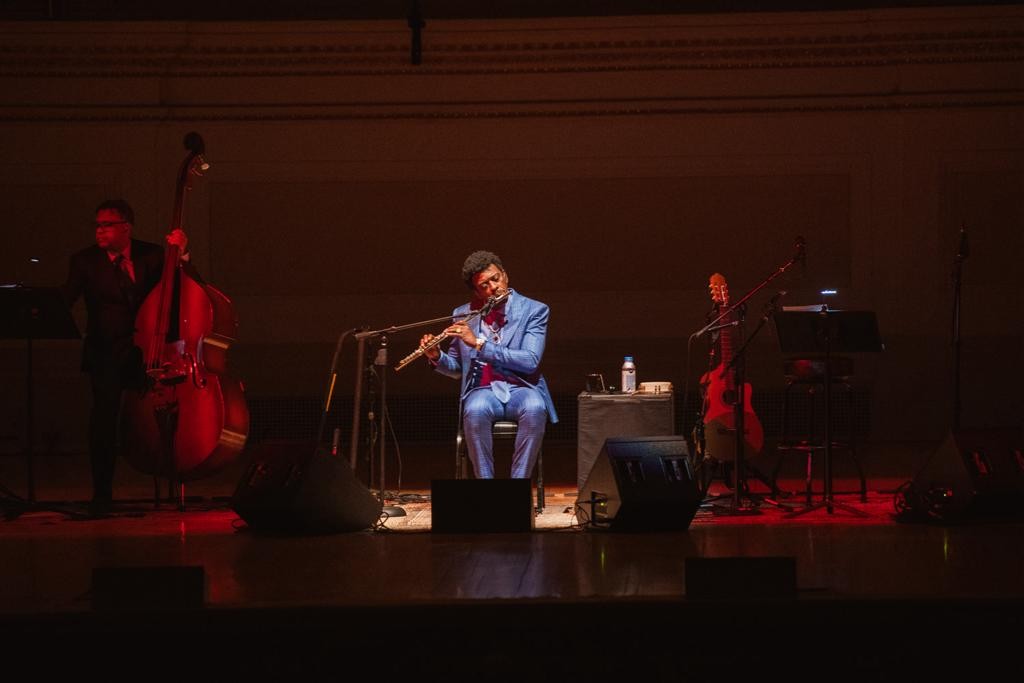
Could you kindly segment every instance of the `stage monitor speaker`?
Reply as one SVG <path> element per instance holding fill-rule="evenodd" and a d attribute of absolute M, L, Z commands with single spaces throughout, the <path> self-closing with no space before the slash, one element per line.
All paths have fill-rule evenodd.
<path fill-rule="evenodd" d="M 977 516 L 1019 517 L 1024 515 L 1024 459 L 1021 430 L 1009 429 L 968 429 L 951 432 L 940 447 L 913 480 L 906 496 L 909 517 L 914 517 L 950 521 Z"/>
<path fill-rule="evenodd" d="M 467 533 L 528 532 L 532 530 L 534 515 L 531 482 L 528 478 L 515 479 L 454 479 L 434 480 L 431 485 L 432 533 Z"/>
<path fill-rule="evenodd" d="M 605 526 L 616 531 L 648 531 L 687 530 L 699 506 L 701 498 L 693 474 L 686 442 L 681 436 L 613 437 L 606 440 L 576 500 L 577 517 L 596 526 Z"/>
<path fill-rule="evenodd" d="M 381 517 L 382 504 L 352 473 L 347 460 L 336 456 L 312 454 L 312 447 L 303 444 L 265 448 L 257 452 L 234 492 L 231 507 L 254 531 L 282 534 L 324 534 L 357 531 L 369 528 Z"/>

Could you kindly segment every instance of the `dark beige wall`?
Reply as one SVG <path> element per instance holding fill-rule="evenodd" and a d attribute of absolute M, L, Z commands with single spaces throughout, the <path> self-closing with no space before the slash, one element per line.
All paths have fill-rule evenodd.
<path fill-rule="evenodd" d="M 156 240 L 167 230 L 183 134 L 194 129 L 205 136 L 212 168 L 190 193 L 185 222 L 198 268 L 234 299 L 243 324 L 236 365 L 252 396 L 317 395 L 339 331 L 362 324 L 378 327 L 442 315 L 466 296 L 457 274 L 464 254 L 480 246 L 502 253 L 516 288 L 553 306 L 545 372 L 557 392 L 574 393 L 589 370 L 614 375 L 623 354 L 637 355 L 641 378 L 683 382 L 687 336 L 703 324 L 709 274 L 720 271 L 737 297 L 790 260 L 797 234 L 808 241 L 807 270 L 788 273 L 751 301 L 752 320 L 775 290 L 786 289 L 789 304 L 815 303 L 821 286 L 838 287 L 840 306 L 876 310 L 888 352 L 858 359 L 858 381 L 872 391 L 872 434 L 878 438 L 928 438 L 941 434 L 949 415 L 951 269 L 961 223 L 970 229 L 971 255 L 966 264 L 963 325 L 966 422 L 1019 422 L 1023 308 L 1018 277 L 1024 220 L 1023 12 L 1018 8 L 837 13 L 540 20 L 525 22 L 432 22 L 424 35 L 424 65 L 408 65 L 407 32 L 401 23 L 0 25 L 7 52 L 0 56 L 0 193 L 9 225 L 0 259 L 0 279 L 55 284 L 62 280 L 68 253 L 90 242 L 92 209 L 103 197 L 124 196 L 137 207 L 137 235 Z M 73 342 L 40 343 L 38 395 L 56 417 L 41 419 L 42 434 L 69 447 L 80 443 L 87 395 Z M 4 416 L 0 428 L 13 449 L 22 423 L 23 344 L 3 341 Z M 770 328 L 752 346 L 749 372 L 758 391 L 782 385 L 779 348 Z M 453 387 L 418 366 L 393 377 L 389 391 L 451 397 Z M 415 334 L 393 337 L 395 358 L 415 348 Z"/>

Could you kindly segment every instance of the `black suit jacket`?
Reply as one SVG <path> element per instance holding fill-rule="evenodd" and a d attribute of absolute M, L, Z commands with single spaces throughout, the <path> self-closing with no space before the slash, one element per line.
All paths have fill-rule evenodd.
<path fill-rule="evenodd" d="M 139 307 L 149 293 L 160 281 L 165 251 L 161 245 L 131 239 L 131 260 L 134 268 L 135 282 L 130 298 L 119 286 L 117 271 L 105 250 L 95 245 L 85 248 L 70 257 L 68 278 L 63 287 L 64 298 L 70 307 L 80 296 L 84 296 L 88 317 L 83 355 L 83 370 L 91 370 L 106 358 L 122 358 L 134 349 L 132 339 L 135 329 L 135 319 Z"/>

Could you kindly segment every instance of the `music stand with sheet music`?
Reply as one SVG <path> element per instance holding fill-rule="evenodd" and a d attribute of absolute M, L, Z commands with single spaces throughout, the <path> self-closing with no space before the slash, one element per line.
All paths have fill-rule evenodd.
<path fill-rule="evenodd" d="M 824 507 L 830 515 L 837 507 L 859 516 L 868 516 L 864 512 L 853 507 L 834 501 L 832 486 L 831 383 L 831 355 L 833 351 L 844 353 L 879 352 L 885 349 L 879 334 L 876 315 L 871 311 L 830 310 L 825 303 L 820 306 L 785 308 L 774 316 L 780 347 L 783 353 L 818 353 L 824 355 L 824 395 L 825 411 L 824 442 L 824 494 L 821 502 L 790 513 L 787 517 L 798 516 Z"/>
<path fill-rule="evenodd" d="M 30 503 L 35 503 L 34 458 L 34 446 L 33 341 L 41 339 L 79 339 L 81 335 L 59 288 L 55 287 L 31 287 L 19 285 L 0 285 L 0 339 L 26 339 L 26 424 L 27 438 L 26 453 L 27 475 L 27 498 Z"/>

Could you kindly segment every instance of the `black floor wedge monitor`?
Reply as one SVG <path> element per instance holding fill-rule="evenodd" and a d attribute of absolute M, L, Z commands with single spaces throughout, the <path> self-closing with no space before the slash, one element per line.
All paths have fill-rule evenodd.
<path fill-rule="evenodd" d="M 693 475 L 686 440 L 677 436 L 607 438 L 576 500 L 578 519 L 595 527 L 605 527 L 613 531 L 652 531 L 687 530 L 700 504 L 700 494 Z"/>

